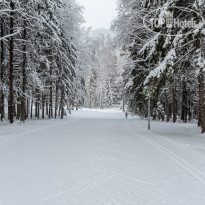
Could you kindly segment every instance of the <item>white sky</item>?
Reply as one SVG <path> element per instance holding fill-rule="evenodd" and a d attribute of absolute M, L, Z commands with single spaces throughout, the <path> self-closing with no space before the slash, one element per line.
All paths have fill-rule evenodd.
<path fill-rule="evenodd" d="M 112 20 L 115 18 L 116 14 L 116 4 L 117 0 L 76 0 L 82 5 L 84 5 L 85 9 L 84 14 L 86 22 L 86 24 L 85 24 L 87 27 L 92 26 L 93 29 L 102 28 L 104 28 L 109 29 L 111 25 Z"/>

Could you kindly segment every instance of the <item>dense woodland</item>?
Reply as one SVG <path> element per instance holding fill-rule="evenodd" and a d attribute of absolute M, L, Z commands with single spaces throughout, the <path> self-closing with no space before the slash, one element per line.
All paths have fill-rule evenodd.
<path fill-rule="evenodd" d="M 79 107 L 86 106 L 90 108 L 103 108 L 112 106 L 113 103 L 119 103 L 121 99 L 119 92 L 118 85 L 116 84 L 117 76 L 116 58 L 114 50 L 111 46 L 112 42 L 111 36 L 100 35 L 95 37 L 91 36 L 91 28 L 86 29 L 81 27 L 84 21 L 83 14 L 83 8 L 76 3 L 75 0 L 30 0 L 20 1 L 5 0 L 0 3 L 1 33 L 0 42 L 1 77 L 0 82 L 0 110 L 1 120 L 8 120 L 12 123 L 16 120 L 24 121 L 29 118 L 35 118 L 39 119 L 50 118 L 62 118 L 72 109 L 78 109 Z"/>
<path fill-rule="evenodd" d="M 118 0 L 118 15 L 111 26 L 114 33 L 114 38 L 108 35 L 91 36 L 91 28 L 86 29 L 82 28 L 83 18 L 83 8 L 73 0 L 3 0 L 0 4 L 0 108 L 1 121 L 9 119 L 12 124 L 15 119 L 24 121 L 28 118 L 62 118 L 68 110 L 73 108 L 77 109 L 83 106 L 91 108 L 107 108 L 118 105 L 122 108 L 127 104 L 130 111 L 147 118 L 147 100 L 151 98 L 151 113 L 154 120 L 173 121 L 181 120 L 185 122 L 197 120 L 204 134 L 205 130 L 205 102 L 204 79 L 205 55 L 204 36 L 205 32 L 203 16 L 205 19 L 204 1 L 200 0 Z M 161 18 L 170 10 L 182 19 L 193 17 L 197 23 L 195 29 L 188 33 L 186 28 L 170 28 L 162 27 L 152 31 L 145 26 L 144 18 L 152 11 L 158 9 L 155 17 Z M 181 11 L 177 10 L 176 6 L 191 9 L 187 15 Z"/>
<path fill-rule="evenodd" d="M 23 121 L 29 117 L 44 118 L 63 117 L 65 111 L 65 107 L 74 103 L 82 104 L 84 99 L 82 90 L 85 88 L 84 75 L 86 60 L 89 61 L 89 56 L 86 51 L 89 46 L 89 41 L 85 40 L 86 32 L 81 29 L 81 24 L 83 23 L 82 8 L 72 0 L 21 0 L 17 1 L 7 0 L 0 1 L 0 62 L 1 70 L 0 83 L 0 104 L 1 120 L 8 118 L 12 124 L 15 119 Z"/>
<path fill-rule="evenodd" d="M 112 39 L 110 35 L 104 36 L 106 35 L 101 35 L 93 38 L 95 45 L 93 48 L 93 57 L 92 66 L 90 67 L 86 82 L 86 97 L 85 106 L 91 108 L 108 108 L 114 105 L 119 105 L 123 99 L 122 91 L 123 87 L 120 80 L 120 74 L 117 65 L 117 61 L 118 59 L 115 51 L 112 46 Z"/>
<path fill-rule="evenodd" d="M 193 120 L 198 120 L 198 125 L 202 127 L 202 133 L 205 133 L 205 105 L 204 99 L 205 95 L 204 90 L 204 72 L 205 62 L 204 37 L 205 31 L 204 26 L 205 8 L 205 4 L 203 0 L 168 0 L 144 0 L 140 1 L 134 0 L 118 0 L 118 16 L 113 24 L 113 28 L 117 34 L 114 44 L 121 52 L 122 62 L 125 66 L 122 69 L 122 74 L 125 90 L 125 94 L 129 100 L 129 104 L 131 109 L 141 116 L 147 116 L 147 99 L 151 97 L 151 107 L 153 119 L 164 120 L 168 122 L 171 120 L 175 123 L 178 119 L 187 122 Z M 167 11 L 171 11 L 177 16 L 182 19 L 188 19 L 192 17 L 196 22 L 196 25 L 191 32 L 187 32 L 187 28 L 173 28 L 169 29 L 163 26 L 155 30 L 148 30 L 144 23 L 144 17 L 151 11 L 158 9 L 154 17 L 163 18 Z M 189 9 L 187 14 L 175 7 L 181 7 Z M 120 67 L 123 67 L 121 63 Z"/>

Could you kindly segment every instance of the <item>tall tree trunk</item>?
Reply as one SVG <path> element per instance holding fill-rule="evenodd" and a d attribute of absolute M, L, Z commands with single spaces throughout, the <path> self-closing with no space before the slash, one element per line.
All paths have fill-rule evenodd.
<path fill-rule="evenodd" d="M 199 114 L 198 119 L 198 123 L 201 127 L 202 129 L 202 133 L 205 133 L 205 107 L 204 102 L 205 104 L 204 96 L 205 92 L 204 87 L 205 89 L 204 82 L 204 72 L 202 67 L 199 68 L 199 65 L 196 65 L 199 70 L 198 80 L 199 88 L 199 95 L 198 116 Z M 197 50 L 201 48 L 201 33 L 199 32 L 196 37 L 196 48 Z M 196 16 L 196 18 L 198 22 L 198 18 Z"/>
<path fill-rule="evenodd" d="M 58 80 L 56 83 L 56 93 L 55 106 L 55 120 L 57 118 L 58 104 L 58 89 L 59 91 Z"/>
<path fill-rule="evenodd" d="M 36 113 L 37 111 L 36 116 L 38 120 L 40 117 L 40 91 L 38 88 L 37 97 L 37 104 Z"/>
<path fill-rule="evenodd" d="M 181 120 L 184 121 L 185 110 L 184 103 L 184 92 L 182 92 L 182 96 L 181 109 Z"/>
<path fill-rule="evenodd" d="M 199 117 L 201 122 L 200 122 L 202 129 L 202 133 L 205 133 L 205 102 L 204 98 L 205 92 L 204 88 L 205 90 L 204 81 L 204 73 L 202 68 L 200 69 L 199 78 Z"/>
<path fill-rule="evenodd" d="M 125 112 L 125 95 L 123 90 L 123 106 L 122 104 L 123 108 L 123 112 Z"/>
<path fill-rule="evenodd" d="M 37 109 L 37 119 L 41 118 L 40 117 L 40 105 L 39 100 L 38 98 Z"/>
<path fill-rule="evenodd" d="M 64 92 L 62 88 L 61 93 L 61 119 L 63 119 L 64 113 Z"/>
<path fill-rule="evenodd" d="M 14 117 L 18 116 L 17 115 L 17 108 L 16 110 L 17 107 L 14 103 Z"/>
<path fill-rule="evenodd" d="M 171 119 L 172 117 L 172 105 L 173 104 L 169 103 L 169 113 Z"/>
<path fill-rule="evenodd" d="M 26 114 L 25 110 L 26 108 L 25 104 L 26 100 L 25 94 L 26 88 L 26 62 L 27 58 L 26 53 L 27 48 L 26 47 L 26 40 L 27 36 L 26 27 L 26 21 L 24 18 L 24 26 L 23 37 L 24 41 L 23 48 L 23 57 L 22 74 L 23 80 L 22 84 L 22 88 L 21 105 L 21 121 L 25 121 Z"/>
<path fill-rule="evenodd" d="M 61 101 L 60 101 L 58 113 L 58 117 L 62 116 L 61 115 Z M 71 107 L 73 106 L 71 105 L 70 105 Z"/>
<path fill-rule="evenodd" d="M 45 117 L 45 95 L 43 93 L 42 98 L 42 119 L 46 118 Z"/>
<path fill-rule="evenodd" d="M 11 0 L 10 6 L 11 10 L 10 15 L 10 36 L 11 34 L 10 41 L 10 51 L 9 49 L 10 57 L 10 66 L 9 81 L 10 79 L 9 89 L 10 93 L 8 94 L 10 95 L 9 99 L 10 105 L 9 103 L 10 110 L 9 117 L 10 115 L 9 119 L 10 117 L 10 123 L 13 123 L 14 121 L 14 97 L 13 88 L 14 90 L 13 85 L 14 87 L 13 82 L 13 60 L 14 44 L 14 40 L 13 36 L 14 30 L 14 11 L 13 13 L 14 8 L 14 4 Z"/>
<path fill-rule="evenodd" d="M 16 119 L 19 120 L 20 120 L 21 112 L 21 104 L 18 103 L 17 106 L 17 110 Z"/>
<path fill-rule="evenodd" d="M 50 95 L 49 110 L 49 118 L 53 118 L 53 108 L 52 110 L 53 103 L 53 99 L 52 86 L 53 86 L 52 83 L 52 66 L 50 66 Z"/>
<path fill-rule="evenodd" d="M 200 111 L 202 110 L 201 105 L 200 94 L 201 96 L 201 91 L 200 78 L 200 74 L 198 77 L 199 86 L 198 84 L 199 89 L 198 87 L 199 91 L 199 96 L 198 109 L 197 108 L 198 114 L 197 112 L 198 116 L 198 126 L 201 126 L 201 115 Z"/>
<path fill-rule="evenodd" d="M 199 70 L 198 80 L 199 82 L 198 81 L 199 87 L 199 112 L 198 110 L 199 114 L 199 119 L 197 120 L 199 120 L 198 124 L 201 125 L 202 131 L 202 133 L 205 133 L 205 101 L 204 97 L 205 95 L 204 76 L 204 72 L 202 67 L 200 67 Z M 200 49 L 201 47 L 201 33 L 199 32 L 196 37 L 196 49 Z"/>
<path fill-rule="evenodd" d="M 13 13 L 14 8 L 14 4 L 11 0 L 10 6 L 11 10 L 10 15 L 10 36 L 11 34 L 9 45 L 9 54 L 10 58 L 9 65 L 10 65 L 9 76 L 10 83 L 9 84 L 9 107 L 10 107 L 9 111 L 10 111 L 9 115 L 10 123 L 13 123 L 14 121 L 14 92 L 13 94 L 14 89 L 13 80 L 14 80 L 13 71 L 13 60 L 14 44 L 14 40 L 13 36 L 14 30 L 14 11 Z"/>
<path fill-rule="evenodd" d="M 46 100 L 46 115 L 48 116 L 49 115 L 49 111 L 48 100 Z"/>
<path fill-rule="evenodd" d="M 33 114 L 33 98 L 31 101 L 31 105 L 30 110 L 31 108 L 30 112 L 30 116 L 32 120 Z"/>
<path fill-rule="evenodd" d="M 166 120 L 165 119 L 165 116 L 163 111 L 161 114 L 162 121 Z M 161 95 L 160 98 L 160 104 L 163 105 L 163 95 Z"/>
<path fill-rule="evenodd" d="M 192 115 L 191 108 L 191 100 L 189 95 L 189 98 L 188 109 L 189 121 L 193 120 L 192 119 Z"/>
<path fill-rule="evenodd" d="M 1 63 L 0 61 L 1 69 L 1 88 L 0 93 L 1 91 L 1 96 L 0 103 L 1 101 L 0 108 L 1 120 L 2 122 L 5 117 L 5 115 L 4 100 L 5 100 L 3 87 L 4 87 L 4 51 L 5 53 L 4 47 L 4 43 L 2 39 L 1 42 Z M 4 35 L 4 20 L 5 19 L 1 18 L 1 37 L 5 36 Z"/>
<path fill-rule="evenodd" d="M 100 109 L 103 109 L 103 84 L 104 76 L 101 82 L 101 86 L 100 95 L 100 102 L 99 103 Z"/>
<path fill-rule="evenodd" d="M 176 92 L 176 88 L 175 86 L 172 90 L 172 95 L 173 101 L 172 99 L 173 103 L 172 101 L 173 105 L 173 123 L 176 123 L 177 117 L 177 105 Z"/>
<path fill-rule="evenodd" d="M 169 107 L 169 103 L 167 93 L 165 92 L 164 96 L 165 94 L 165 108 L 166 110 L 167 122 L 171 121 L 170 120 L 170 116 Z"/>
<path fill-rule="evenodd" d="M 35 117 L 37 117 L 38 113 L 37 114 L 38 110 L 37 112 L 38 107 L 37 109 L 38 105 L 37 100 L 36 98 L 35 107 Z"/>
<path fill-rule="evenodd" d="M 184 107 L 184 121 L 186 124 L 187 120 L 188 108 L 187 93 L 186 83 L 184 80 L 183 89 L 184 95 L 183 93 L 184 97 L 184 103 L 183 101 Z"/>
<path fill-rule="evenodd" d="M 27 99 L 26 108 L 27 106 L 26 113 L 26 117 L 28 120 L 29 112 L 29 99 Z"/>

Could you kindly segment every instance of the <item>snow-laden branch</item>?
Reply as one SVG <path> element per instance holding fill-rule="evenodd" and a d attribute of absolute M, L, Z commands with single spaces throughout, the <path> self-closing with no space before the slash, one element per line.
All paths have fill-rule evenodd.
<path fill-rule="evenodd" d="M 16 10 L 6 9 L 2 9 L 4 10 L 0 10 L 0 13 L 11 12 L 16 12 L 20 10 Z"/>
<path fill-rule="evenodd" d="M 157 68 L 150 72 L 150 73 L 147 77 L 144 83 L 144 85 L 148 84 L 151 77 L 152 78 L 154 77 L 159 78 L 162 73 L 164 72 L 168 65 L 169 66 L 170 66 L 172 70 L 174 65 L 174 60 L 176 57 L 176 53 L 175 49 L 171 49 L 168 53 L 167 55 Z"/>
<path fill-rule="evenodd" d="M 20 31 L 18 31 L 12 34 L 7 35 L 1 38 L 0 39 L 0 40 L 4 40 L 11 37 L 16 35 L 20 33 Z"/>

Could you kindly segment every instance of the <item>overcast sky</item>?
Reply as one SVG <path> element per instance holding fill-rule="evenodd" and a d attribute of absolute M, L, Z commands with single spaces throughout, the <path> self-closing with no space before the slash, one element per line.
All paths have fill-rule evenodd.
<path fill-rule="evenodd" d="M 76 0 L 82 5 L 84 5 L 85 9 L 84 14 L 86 22 L 85 26 L 92 26 L 93 29 L 102 28 L 104 28 L 109 29 L 111 25 L 112 20 L 115 18 L 116 14 L 116 1 L 118 0 Z"/>

